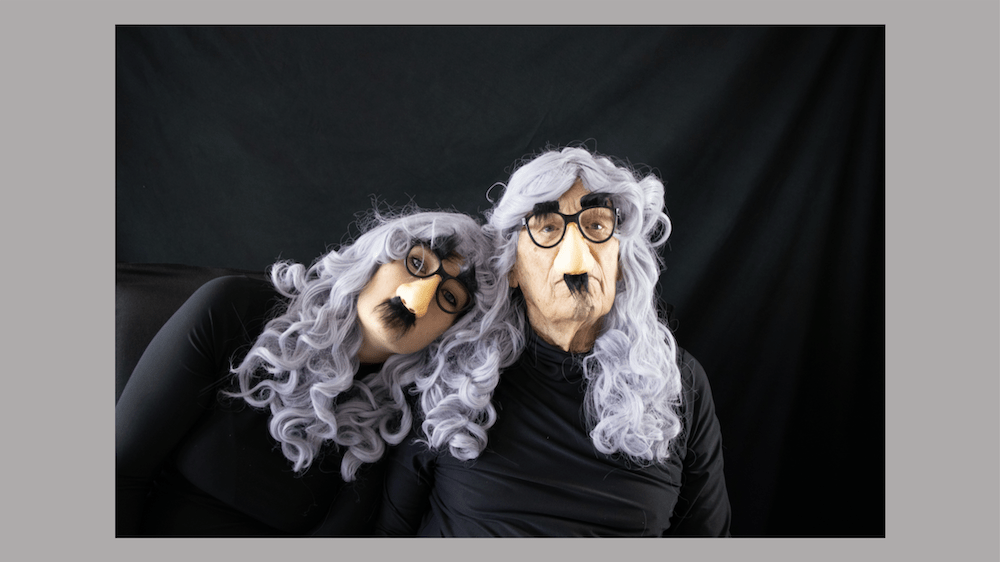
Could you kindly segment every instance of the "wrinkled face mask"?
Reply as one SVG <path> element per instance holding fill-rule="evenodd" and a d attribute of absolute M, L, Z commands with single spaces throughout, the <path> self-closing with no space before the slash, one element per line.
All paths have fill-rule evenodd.
<path fill-rule="evenodd" d="M 530 322 L 534 330 L 545 340 L 556 344 L 579 335 L 587 340 L 587 333 L 576 334 L 575 330 L 591 331 L 595 337 L 601 320 L 611 309 L 616 293 L 619 241 L 613 236 L 617 226 L 618 216 L 606 194 L 590 193 L 578 179 L 558 200 L 537 204 L 530 215 L 524 218 L 518 240 L 516 263 L 509 277 L 510 286 L 519 287 L 524 297 Z"/>

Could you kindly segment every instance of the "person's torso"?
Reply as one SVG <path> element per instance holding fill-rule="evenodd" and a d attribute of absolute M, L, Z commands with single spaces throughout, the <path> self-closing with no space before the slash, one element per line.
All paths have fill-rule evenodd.
<path fill-rule="evenodd" d="M 460 462 L 447 453 L 437 456 L 430 514 L 420 531 L 420 535 L 501 536 L 659 535 L 667 529 L 681 483 L 682 464 L 675 453 L 665 465 L 643 466 L 598 452 L 589 436 L 583 417 L 584 386 L 581 380 L 562 381 L 557 371 L 544 376 L 527 372 L 522 362 L 505 371 L 494 397 L 499 421 L 489 431 L 488 447 L 474 461 Z"/>
<path fill-rule="evenodd" d="M 218 393 L 222 389 L 235 390 L 233 378 L 227 367 L 220 367 L 213 385 L 203 390 L 216 396 L 215 400 L 174 450 L 162 475 L 156 481 L 147 512 L 146 530 L 160 534 L 278 535 L 306 533 L 321 523 L 345 486 L 340 474 L 341 455 L 331 443 L 324 447 L 306 472 L 296 473 L 269 430 L 270 412 L 251 407 L 241 398 L 224 397 Z M 272 312 L 278 294 L 261 287 L 262 281 L 247 280 L 242 283 L 231 283 L 241 298 L 240 322 L 214 322 L 214 326 L 242 325 L 250 330 L 241 331 L 227 328 L 228 332 L 211 334 L 216 342 L 224 342 L 223 354 L 238 361 L 252 345 Z M 365 481 L 366 469 L 358 474 Z"/>

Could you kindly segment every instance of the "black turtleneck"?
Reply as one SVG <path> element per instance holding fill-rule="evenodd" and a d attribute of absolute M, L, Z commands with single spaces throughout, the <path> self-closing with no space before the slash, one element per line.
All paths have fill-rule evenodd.
<path fill-rule="evenodd" d="M 433 453 L 411 439 L 393 450 L 387 473 L 386 493 L 377 525 L 379 533 L 430 536 L 592 536 L 729 535 L 730 507 L 723 474 L 721 435 L 707 378 L 699 362 L 679 348 L 677 360 L 682 372 L 684 430 L 665 465 L 639 466 L 620 458 L 601 454 L 594 447 L 582 416 L 585 385 L 578 357 L 554 347 L 529 332 L 525 351 L 517 363 L 505 371 L 493 397 L 499 420 L 489 432 L 489 443 L 478 459 L 461 463 L 448 453 Z"/>

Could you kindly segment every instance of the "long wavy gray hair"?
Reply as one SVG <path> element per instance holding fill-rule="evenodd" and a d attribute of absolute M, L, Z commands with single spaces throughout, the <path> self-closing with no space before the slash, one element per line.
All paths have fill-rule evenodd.
<path fill-rule="evenodd" d="M 616 235 L 619 241 L 619 272 L 614 305 L 603 321 L 601 331 L 592 350 L 584 356 L 582 365 L 587 386 L 584 410 L 594 448 L 605 454 L 621 453 L 638 464 L 664 461 L 670 456 L 669 443 L 682 431 L 677 411 L 681 397 L 680 371 L 676 363 L 676 342 L 656 307 L 656 286 L 663 263 L 656 249 L 666 242 L 672 226 L 664 210 L 664 186 L 653 174 L 641 178 L 629 167 L 578 147 L 547 151 L 525 163 L 513 173 L 499 201 L 487 214 L 487 233 L 497 246 L 490 264 L 497 279 L 505 280 L 515 264 L 521 218 L 529 214 L 536 203 L 556 200 L 579 179 L 588 191 L 609 193 L 621 216 Z M 450 436 L 453 455 L 457 443 L 466 459 L 476 457 L 486 445 L 486 432 L 498 415 L 488 400 L 499 380 L 501 370 L 516 361 L 525 347 L 526 312 L 523 300 L 503 282 L 503 288 L 486 295 L 478 312 L 478 330 L 473 334 L 453 332 L 441 345 L 449 347 L 452 364 L 417 380 L 427 388 L 446 378 L 447 386 L 463 394 L 453 399 L 467 407 L 451 419 L 450 427 L 463 429 L 428 431 L 430 446 L 441 446 L 444 442 L 433 436 Z M 434 424 L 424 421 L 425 430 Z M 440 404 L 449 398 L 437 397 Z"/>
<path fill-rule="evenodd" d="M 287 308 L 269 322 L 241 363 L 232 368 L 240 389 L 229 396 L 240 397 L 254 407 L 270 409 L 269 431 L 297 472 L 309 468 L 326 442 L 333 442 L 344 452 L 340 472 L 345 481 L 353 480 L 359 466 L 381 459 L 387 444 L 397 444 L 410 432 L 413 416 L 404 391 L 437 360 L 441 336 L 421 352 L 392 355 L 379 370 L 359 379 L 357 354 L 363 341 L 357 319 L 357 297 L 381 265 L 404 258 L 414 240 L 432 244 L 447 237 L 457 243 L 454 250 L 465 259 L 463 269 L 474 268 L 478 287 L 496 286 L 487 263 L 491 248 L 481 226 L 469 216 L 453 212 L 422 212 L 413 206 L 394 216 L 374 211 L 358 223 L 363 233 L 355 242 L 323 255 L 310 267 L 282 260 L 270 268 L 270 279 L 278 292 L 289 299 Z M 467 331 L 473 315 L 465 313 L 445 334 Z"/>

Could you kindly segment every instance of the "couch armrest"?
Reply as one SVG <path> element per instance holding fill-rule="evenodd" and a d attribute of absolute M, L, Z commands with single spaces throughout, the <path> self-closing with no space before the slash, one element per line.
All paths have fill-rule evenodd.
<path fill-rule="evenodd" d="M 228 275 L 242 275 L 262 279 L 267 278 L 264 272 L 222 268 L 215 268 L 169 264 L 142 264 L 116 263 L 115 335 L 116 403 L 145 348 L 170 316 L 202 285 L 212 279 Z"/>

